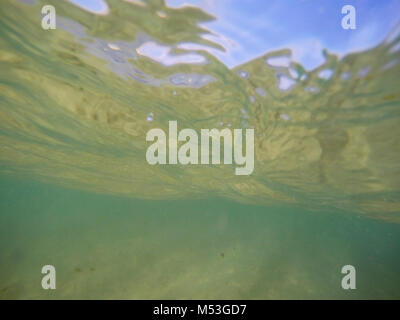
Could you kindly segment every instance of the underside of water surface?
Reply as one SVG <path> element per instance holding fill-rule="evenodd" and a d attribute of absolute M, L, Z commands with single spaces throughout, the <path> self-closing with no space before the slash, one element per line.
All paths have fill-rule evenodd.
<path fill-rule="evenodd" d="M 195 299 L 233 299 L 400 298 L 400 48 L 400 27 L 394 27 L 376 47 L 341 55 L 322 49 L 323 62 L 311 70 L 296 59 L 295 49 L 289 46 L 273 50 L 233 66 L 222 59 L 230 53 L 213 32 L 202 24 L 218 18 L 196 6 L 169 7 L 164 1 L 108 1 L 104 11 L 94 13 L 66 1 L 6 1 L 0 5 L 0 299 Z M 153 128 L 161 128 L 167 133 L 170 120 L 177 121 L 178 129 L 255 129 L 254 170 L 249 176 L 235 176 L 235 165 L 148 165 L 146 133 Z M 57 29 L 44 31 L 41 26 L 41 7 L 51 3 L 57 10 Z M 354 265 L 357 271 L 357 290 L 344 290 L 341 285 L 343 265 Z M 57 271 L 57 290 L 43 290 L 41 267 L 53 264 Z"/>

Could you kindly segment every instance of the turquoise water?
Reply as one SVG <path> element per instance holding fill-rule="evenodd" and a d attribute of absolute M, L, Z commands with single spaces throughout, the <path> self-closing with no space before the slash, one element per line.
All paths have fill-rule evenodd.
<path fill-rule="evenodd" d="M 275 299 L 292 298 L 296 299 L 341 298 L 346 299 L 399 298 L 400 275 L 398 271 L 400 242 L 400 226 L 357 217 L 347 212 L 311 212 L 293 207 L 269 207 L 242 205 L 221 199 L 213 198 L 203 201 L 150 201 L 92 194 L 30 181 L 5 179 L 1 185 L 2 200 L 1 209 L 1 298 L 13 298 L 52 299 L 56 298 L 119 299 L 219 299 Z M 41 267 L 46 264 L 55 265 L 57 273 L 57 289 L 49 292 L 41 288 Z M 355 265 L 357 272 L 357 289 L 348 291 L 341 288 L 341 267 L 348 264 Z"/>
<path fill-rule="evenodd" d="M 121 1 L 107 1 L 110 11 L 107 15 L 95 15 L 65 1 L 3 1 L 0 8 L 0 299 L 192 299 L 196 298 L 213 299 L 400 299 L 400 193 L 399 30 L 395 28 L 377 45 L 369 49 L 340 56 L 326 49 L 323 64 L 310 71 L 297 61 L 292 48 L 274 50 L 232 67 L 212 51 L 223 49 L 223 42 L 210 41 L 211 33 L 198 23 L 218 19 L 197 7 L 169 7 L 162 1 L 150 1 L 140 4 Z M 181 165 L 151 166 L 146 161 L 146 132 L 154 127 L 168 131 L 168 120 L 177 120 L 179 128 L 255 128 L 255 170 L 250 176 L 234 176 L 234 165 L 185 166 Z M 57 8 L 57 29 L 44 31 L 41 27 L 40 8 L 50 2 Z M 56 267 L 57 290 L 43 290 L 41 269 L 45 264 Z M 341 269 L 345 264 L 356 267 L 357 290 L 343 290 Z M 200 50 L 182 48 L 177 45 L 188 42 L 203 46 Z"/>

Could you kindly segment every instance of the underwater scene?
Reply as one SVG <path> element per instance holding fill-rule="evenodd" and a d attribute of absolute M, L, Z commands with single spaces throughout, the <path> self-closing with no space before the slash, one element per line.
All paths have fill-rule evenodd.
<path fill-rule="evenodd" d="M 237 0 L 2 0 L 0 8 L 0 299 L 400 299 L 400 1 Z M 209 139 L 220 142 L 218 153 L 206 152 L 202 133 L 204 128 L 228 135 Z M 148 162 L 152 146 L 151 132 L 159 133 L 154 163 Z M 245 174 L 236 174 L 244 165 L 250 168 Z M 44 280 L 49 269 L 56 277 Z M 187 127 L 188 141 L 180 135 Z M 171 131 L 172 121 L 178 126 Z"/>

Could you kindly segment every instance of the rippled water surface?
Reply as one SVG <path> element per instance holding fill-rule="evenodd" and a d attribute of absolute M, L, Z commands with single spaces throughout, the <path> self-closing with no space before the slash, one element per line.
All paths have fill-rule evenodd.
<path fill-rule="evenodd" d="M 219 19 L 201 5 L 181 6 L 179 1 L 103 1 L 95 13 L 66 1 L 2 1 L 0 7 L 0 299 L 19 298 L 258 298 L 400 298 L 400 91 L 400 28 L 395 26 L 375 45 L 367 49 L 339 54 L 320 47 L 322 62 L 310 69 L 307 59 L 299 59 L 299 48 L 289 44 L 242 61 L 235 56 L 239 46 L 207 25 Z M 233 165 L 179 165 L 151 166 L 146 161 L 146 133 L 153 128 L 162 128 L 168 133 L 168 120 L 177 120 L 179 129 L 188 128 L 255 128 L 255 169 L 250 176 L 235 176 Z M 41 288 L 41 266 L 53 264 L 57 271 L 57 290 L 48 292 Z M 348 291 L 341 289 L 341 266 L 352 264 L 357 268 L 357 289 Z M 41 6 L 52 3 L 57 11 L 57 30 L 41 29 Z"/>

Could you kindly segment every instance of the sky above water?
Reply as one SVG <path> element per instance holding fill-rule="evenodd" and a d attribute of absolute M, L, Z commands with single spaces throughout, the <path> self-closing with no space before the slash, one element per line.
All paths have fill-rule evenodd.
<path fill-rule="evenodd" d="M 206 48 L 229 67 L 234 67 L 257 57 L 268 51 L 290 47 L 293 51 L 293 60 L 299 62 L 309 70 L 313 69 L 323 63 L 324 59 L 322 53 L 323 48 L 327 48 L 331 52 L 342 56 L 351 52 L 361 51 L 378 45 L 399 22 L 398 13 L 400 9 L 400 2 L 395 0 L 376 1 L 372 0 L 340 1 L 302 0 L 290 0 L 284 1 L 272 0 L 268 1 L 250 0 L 166 0 L 166 5 L 172 8 L 177 8 L 187 5 L 195 6 L 200 8 L 216 17 L 214 21 L 201 24 L 216 35 L 207 37 L 225 46 L 225 52 L 210 48 Z M 106 0 L 68 0 L 84 9 L 100 14 L 107 14 L 108 6 Z M 352 4 L 356 9 L 356 30 L 344 30 L 341 26 L 341 20 L 343 16 L 340 9 L 347 4 Z M 186 44 L 187 49 L 202 47 Z M 128 2 L 142 2 L 138 0 L 124 0 Z"/>

